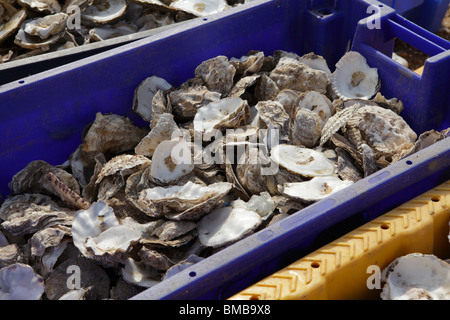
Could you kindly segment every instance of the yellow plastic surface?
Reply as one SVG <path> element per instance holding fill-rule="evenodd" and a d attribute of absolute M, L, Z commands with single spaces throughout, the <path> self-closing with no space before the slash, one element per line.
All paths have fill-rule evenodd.
<path fill-rule="evenodd" d="M 450 181 L 441 185 L 404 204 L 321 248 L 237 294 L 231 297 L 230 300 L 306 300 L 310 299 L 321 300 L 340 300 L 379 299 L 381 288 L 368 289 L 377 284 L 375 270 L 382 270 L 398 257 L 415 252 L 426 254 L 433 254 L 442 259 L 448 259 L 450 255 L 449 229 L 450 213 Z"/>

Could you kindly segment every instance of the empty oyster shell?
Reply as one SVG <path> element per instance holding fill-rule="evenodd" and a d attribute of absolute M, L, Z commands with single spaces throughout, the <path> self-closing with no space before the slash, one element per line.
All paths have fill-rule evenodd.
<path fill-rule="evenodd" d="M 195 70 L 195 75 L 197 78 L 201 78 L 208 89 L 214 91 L 218 92 L 224 95 L 228 94 L 233 85 L 234 76 L 236 72 L 236 70 L 232 64 L 231 64 L 226 56 L 218 56 L 202 62 Z"/>
<path fill-rule="evenodd" d="M 50 13 L 51 14 L 61 12 L 61 7 L 57 0 L 17 0 L 17 3 L 21 5 L 22 6 L 27 7 L 33 10 L 34 11 L 46 13 Z"/>
<path fill-rule="evenodd" d="M 68 15 L 64 13 L 60 12 L 58 13 L 33 20 L 25 24 L 25 28 L 24 29 L 25 33 L 31 36 L 37 36 L 43 40 L 47 39 L 51 36 L 56 35 L 62 32 L 66 26 L 66 22 Z"/>
<path fill-rule="evenodd" d="M 203 140 L 209 140 L 216 134 L 215 130 L 220 130 L 220 131 L 231 128 L 236 128 L 240 126 L 245 125 L 250 117 L 250 110 L 247 101 L 240 98 L 224 98 L 224 99 L 211 103 L 206 106 L 199 108 L 194 118 L 194 131 L 202 133 Z"/>
<path fill-rule="evenodd" d="M 70 226 L 73 219 L 74 211 L 60 207 L 52 201 L 49 197 L 37 194 L 22 194 L 16 196 L 10 197 L 3 203 L 0 209 L 0 218 L 5 221 L 2 224 L 2 228 L 15 236 L 20 236 L 34 233 L 40 230 L 51 226 L 62 225 Z"/>
<path fill-rule="evenodd" d="M 142 155 L 152 157 L 157 147 L 162 141 L 171 140 L 174 134 L 177 130 L 179 131 L 178 125 L 176 123 L 172 114 L 164 113 L 159 117 L 157 122 L 148 135 L 143 138 L 135 148 L 135 153 L 138 155 Z"/>
<path fill-rule="evenodd" d="M 172 7 L 192 14 L 199 17 L 205 16 L 216 13 L 224 11 L 228 6 L 225 0 L 175 0 L 169 5 Z"/>
<path fill-rule="evenodd" d="M 322 127 L 323 121 L 320 116 L 316 113 L 307 109 L 299 109 L 296 113 L 291 128 L 291 134 L 290 132 L 291 141 L 294 145 L 303 146 L 309 148 L 313 148 L 317 146 L 319 142 L 322 132 Z"/>
<path fill-rule="evenodd" d="M 125 155 L 120 155 L 113 158 L 104 165 L 101 170 L 97 178 L 96 183 L 100 183 L 105 177 L 113 175 L 117 173 L 122 173 L 127 170 L 134 169 L 133 171 L 137 171 L 141 166 L 146 164 L 150 164 L 152 162 L 146 157 L 141 155 L 137 155 L 123 154 Z"/>
<path fill-rule="evenodd" d="M 155 150 L 152 160 L 150 175 L 154 182 L 165 184 L 173 182 L 193 171 L 194 165 L 193 156 L 189 144 L 183 139 L 178 140 L 170 140 L 162 141 Z"/>
<path fill-rule="evenodd" d="M 152 120 L 152 107 L 153 99 L 156 93 L 160 90 L 165 92 L 171 89 L 172 85 L 162 78 L 157 76 L 151 76 L 142 81 L 136 89 L 135 88 L 133 103 L 133 110 L 138 114 L 145 120 L 149 122 Z"/>
<path fill-rule="evenodd" d="M 0 269 L 0 300 L 40 300 L 42 295 L 44 292 L 44 282 L 41 276 L 35 273 L 32 268 L 28 265 L 20 263 L 16 263 L 4 268 Z"/>
<path fill-rule="evenodd" d="M 330 117 L 335 114 L 335 111 L 331 101 L 324 95 L 314 91 L 311 91 L 300 95 L 297 101 L 296 109 L 306 109 L 310 110 L 315 113 L 321 118 L 322 122 L 322 128 Z"/>
<path fill-rule="evenodd" d="M 216 207 L 232 188 L 232 184 L 227 182 L 217 183 L 206 186 L 199 185 L 190 181 L 181 186 L 159 187 L 145 189 L 141 191 L 138 199 L 139 207 L 145 212 L 154 217 L 159 217 L 163 215 L 170 219 L 177 220 L 195 220 Z"/>
<path fill-rule="evenodd" d="M 153 268 L 147 266 L 145 263 L 136 261 L 132 258 L 128 258 L 125 262 L 124 267 L 121 273 L 123 279 L 129 283 L 137 285 L 142 287 L 149 288 L 159 283 L 161 281 L 156 279 L 156 274 Z"/>
<path fill-rule="evenodd" d="M 288 114 L 281 103 L 274 101 L 260 101 L 255 107 L 259 114 L 260 125 L 258 126 L 262 129 L 273 129 L 278 130 L 279 140 L 284 141 L 289 141 L 289 127 L 290 119 Z"/>
<path fill-rule="evenodd" d="M 338 112 L 328 119 L 328 120 L 325 124 L 322 129 L 322 134 L 320 140 L 320 144 L 321 148 L 336 132 L 338 132 L 343 126 L 344 128 L 347 123 L 353 116 L 361 106 L 359 103 L 357 103 Z"/>
<path fill-rule="evenodd" d="M 370 68 L 364 56 L 359 53 L 354 51 L 350 51 L 345 54 L 336 65 L 336 69 L 332 76 L 332 87 L 335 93 L 342 99 L 352 99 L 356 98 L 363 99 L 370 99 L 377 93 L 379 86 L 378 70 L 375 68 Z"/>
<path fill-rule="evenodd" d="M 88 128 L 81 144 L 73 154 L 69 158 L 72 173 L 78 181 L 82 188 L 88 183 L 88 172 L 94 168 L 95 164 L 94 157 L 101 153 L 107 157 L 125 152 L 134 149 L 139 142 L 147 135 L 149 129 L 143 128 L 138 128 L 129 118 L 113 114 L 105 114 L 97 113 L 95 120 Z"/>
<path fill-rule="evenodd" d="M 241 77 L 246 77 L 252 74 L 254 74 L 260 71 L 264 63 L 264 52 L 260 51 L 253 54 L 249 54 L 241 57 L 240 59 L 232 58 L 230 59 L 230 63 L 235 67 L 236 71 L 236 76 Z"/>
<path fill-rule="evenodd" d="M 112 22 L 124 15 L 128 6 L 126 0 L 94 0 L 93 4 L 87 7 L 81 14 L 81 18 L 85 23 L 100 24 L 104 24 Z"/>
<path fill-rule="evenodd" d="M 139 241 L 141 234 L 135 230 L 119 223 L 111 207 L 101 200 L 93 204 L 86 210 L 81 210 L 76 213 L 72 225 L 72 230 L 73 242 L 83 255 L 88 258 L 93 259 L 105 266 L 113 266 L 118 262 L 123 263 L 126 258 L 128 252 L 133 244 Z"/>
<path fill-rule="evenodd" d="M 13 14 L 7 22 L 5 22 L 0 25 L 0 43 L 1 43 L 5 40 L 11 36 L 18 30 L 25 19 L 26 17 L 26 10 L 22 9 Z"/>
<path fill-rule="evenodd" d="M 39 272 L 39 274 L 45 277 L 51 273 L 55 264 L 60 256 L 66 248 L 69 241 L 68 239 L 63 242 L 63 238 L 68 234 L 60 228 L 56 228 L 50 227 L 36 232 L 31 238 L 29 244 L 30 245 L 31 257 L 33 261 L 33 266 L 35 270 Z"/>
<path fill-rule="evenodd" d="M 322 153 L 308 148 L 304 148 L 292 145 L 282 144 L 272 147 L 271 154 L 271 158 L 273 161 L 289 171 L 302 176 L 307 177 L 329 176 L 335 173 L 335 166 Z"/>
<path fill-rule="evenodd" d="M 19 262 L 21 253 L 18 246 L 15 244 L 10 244 L 12 245 L 8 245 L 2 246 L 0 248 L 0 268 L 2 268 L 10 265 Z M 1 286 L 0 289 L 1 291 Z"/>
<path fill-rule="evenodd" d="M 206 246 L 215 248 L 224 246 L 241 239 L 252 232 L 261 224 L 262 220 L 261 214 L 256 211 L 258 207 L 256 203 L 262 200 L 257 200 L 252 208 L 242 202 L 234 203 L 227 207 L 218 208 L 213 210 L 199 221 L 197 227 L 199 234 L 198 236 L 201 243 Z M 265 216 L 273 207 L 269 205 L 267 211 L 267 207 L 261 211 Z"/>
<path fill-rule="evenodd" d="M 402 153 L 402 151 L 412 149 L 417 138 L 417 134 L 411 129 L 404 119 L 391 110 L 386 109 L 376 106 L 366 106 L 358 109 L 346 125 L 346 138 L 358 148 L 365 143 L 373 149 L 377 161 L 383 156 L 388 162 L 392 161 L 392 157 L 397 154 Z"/>
<path fill-rule="evenodd" d="M 41 48 L 43 50 L 49 50 L 49 46 L 55 43 L 62 37 L 63 33 L 61 32 L 53 35 L 49 37 L 44 40 L 38 37 L 33 37 L 26 33 L 25 29 L 29 23 L 33 23 L 32 20 L 25 20 L 22 24 L 14 39 L 14 43 L 21 47 L 28 49 L 37 49 Z"/>
<path fill-rule="evenodd" d="M 316 91 L 323 94 L 327 94 L 327 88 L 330 83 L 330 78 L 324 71 L 313 69 L 293 58 L 283 57 L 279 61 L 276 67 L 270 74 L 270 79 L 274 81 L 279 90 L 290 89 L 302 92 L 312 91 Z"/>
<path fill-rule="evenodd" d="M 296 107 L 298 99 L 302 93 L 294 90 L 288 89 L 283 89 L 283 90 L 279 92 L 275 99 L 275 101 L 276 101 L 282 104 L 285 110 L 289 115 L 291 117 L 295 116 Z"/>
<path fill-rule="evenodd" d="M 323 71 L 331 78 L 332 74 L 328 66 L 327 62 L 323 57 L 312 52 L 307 54 L 306 54 L 299 58 L 298 61 L 307 65 L 313 69 Z"/>
<path fill-rule="evenodd" d="M 287 183 L 281 186 L 280 187 L 280 192 L 284 195 L 307 203 L 319 201 L 326 198 L 330 195 L 339 191 L 353 184 L 353 181 L 344 181 L 338 178 L 333 176 L 327 177 L 316 177 L 308 181 L 292 183 Z"/>
<path fill-rule="evenodd" d="M 193 86 L 189 86 L 188 83 L 185 83 L 176 90 L 172 91 L 169 95 L 171 102 L 172 107 L 172 111 L 177 121 L 184 122 L 190 121 L 194 119 L 196 113 L 199 108 L 207 105 L 212 102 L 219 101 L 222 95 L 218 92 L 207 90 L 209 89 L 202 85 Z"/>
<path fill-rule="evenodd" d="M 386 268 L 382 271 L 381 280 L 384 285 L 382 293 L 380 295 L 383 300 L 450 300 L 450 264 L 433 255 L 429 255 L 413 253 L 396 259 Z"/>

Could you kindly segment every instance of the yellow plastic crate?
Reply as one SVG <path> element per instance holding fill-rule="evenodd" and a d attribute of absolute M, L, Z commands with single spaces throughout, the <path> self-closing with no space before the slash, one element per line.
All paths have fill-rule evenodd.
<path fill-rule="evenodd" d="M 435 188 L 358 228 L 321 248 L 228 299 L 233 300 L 326 300 L 342 300 L 379 299 L 381 290 L 377 285 L 377 271 L 381 271 L 395 259 L 401 256 L 415 252 L 435 255 L 442 259 L 448 259 L 450 255 L 449 229 L 450 213 L 450 180 Z"/>

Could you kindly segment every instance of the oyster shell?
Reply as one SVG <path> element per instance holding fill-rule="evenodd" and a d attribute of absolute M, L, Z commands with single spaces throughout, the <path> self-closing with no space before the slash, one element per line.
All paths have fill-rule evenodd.
<path fill-rule="evenodd" d="M 63 240 L 68 232 L 70 236 L 70 230 L 67 232 L 59 228 L 50 227 L 36 232 L 31 238 L 29 242 L 32 260 L 34 269 L 39 272 L 39 274 L 46 278 L 52 271 L 58 259 L 66 248 L 68 243 L 70 240 Z"/>
<path fill-rule="evenodd" d="M 274 101 L 260 101 L 255 107 L 259 114 L 260 125 L 258 126 L 262 129 L 274 129 L 279 131 L 280 139 L 284 141 L 289 140 L 289 125 L 290 119 L 282 104 L 278 102 Z"/>
<path fill-rule="evenodd" d="M 161 280 L 155 279 L 157 276 L 153 268 L 147 266 L 145 263 L 136 261 L 132 258 L 128 258 L 125 262 L 124 268 L 122 270 L 121 274 L 124 280 L 129 283 L 137 285 L 142 287 L 149 288 L 159 283 Z"/>
<path fill-rule="evenodd" d="M 293 145 L 281 144 L 272 148 L 270 157 L 277 164 L 293 173 L 306 177 L 310 177 L 329 176 L 335 173 L 335 166 L 320 152 L 311 149 L 299 147 Z"/>
<path fill-rule="evenodd" d="M 38 12 L 49 13 L 51 14 L 61 12 L 61 6 L 58 2 L 57 0 L 17 0 L 17 3 L 24 7 L 30 8 L 32 10 Z"/>
<path fill-rule="evenodd" d="M 42 295 L 44 292 L 44 282 L 41 276 L 35 273 L 32 268 L 28 265 L 20 263 L 16 263 L 0 269 L 0 300 L 40 300 Z"/>
<path fill-rule="evenodd" d="M 105 114 L 97 113 L 95 120 L 88 128 L 81 144 L 73 154 L 69 158 L 72 174 L 75 176 L 81 187 L 84 187 L 88 182 L 88 172 L 94 169 L 95 163 L 94 157 L 102 152 L 107 157 L 122 153 L 134 149 L 139 142 L 147 135 L 148 130 L 144 128 L 138 128 L 129 118 L 113 114 Z"/>
<path fill-rule="evenodd" d="M 134 92 L 133 105 L 132 109 L 138 114 L 145 120 L 149 122 L 152 120 L 152 107 L 154 96 L 160 89 L 162 92 L 166 92 L 172 88 L 172 85 L 162 78 L 157 76 L 151 76 L 142 81 L 137 87 Z"/>
<path fill-rule="evenodd" d="M 311 52 L 307 54 L 306 54 L 299 58 L 298 57 L 298 61 L 302 63 L 307 65 L 313 69 L 324 71 L 331 79 L 332 73 L 329 68 L 327 62 L 323 57 L 312 52 Z"/>
<path fill-rule="evenodd" d="M 2 268 L 10 265 L 19 262 L 21 253 L 18 246 L 15 244 L 10 244 L 12 245 L 8 245 L 2 246 L 0 248 L 0 268 Z"/>
<path fill-rule="evenodd" d="M 347 123 L 345 135 L 352 144 L 358 148 L 364 143 L 372 148 L 378 162 L 382 157 L 390 163 L 394 155 L 401 153 L 402 151 L 412 149 L 417 138 L 417 134 L 410 128 L 406 121 L 394 112 L 390 110 L 379 107 L 371 106 L 366 106 L 358 109 Z"/>
<path fill-rule="evenodd" d="M 33 20 L 25 24 L 24 32 L 30 36 L 36 36 L 43 40 L 47 39 L 51 36 L 60 34 L 66 26 L 66 22 L 68 17 L 68 15 L 62 12 L 60 12 L 52 15 L 48 15 L 44 17 Z"/>
<path fill-rule="evenodd" d="M 326 177 L 316 177 L 308 181 L 293 183 L 286 183 L 280 187 L 280 191 L 283 195 L 308 203 L 319 201 L 353 184 L 353 181 L 344 181 L 336 177 L 332 176 Z"/>
<path fill-rule="evenodd" d="M 8 21 L 0 24 L 0 43 L 1 43 L 11 36 L 18 30 L 25 19 L 27 14 L 25 9 L 21 9 L 23 10 L 19 10 L 12 15 Z"/>
<path fill-rule="evenodd" d="M 291 127 L 290 138 L 291 142 L 295 145 L 299 146 L 303 146 L 307 148 L 312 148 L 316 147 L 319 143 L 320 138 L 322 133 L 322 127 L 323 121 L 320 116 L 316 113 L 307 109 L 300 108 L 296 113 Z"/>
<path fill-rule="evenodd" d="M 322 122 L 322 128 L 330 117 L 335 114 L 335 111 L 331 101 L 324 95 L 314 91 L 310 91 L 300 95 L 297 101 L 296 109 L 307 109 L 317 114 L 321 118 Z"/>
<path fill-rule="evenodd" d="M 216 130 L 222 131 L 226 129 L 236 128 L 242 125 L 245 125 L 250 116 L 250 110 L 247 101 L 240 98 L 225 98 L 215 102 L 213 102 L 199 109 L 198 110 L 194 118 L 194 131 L 202 133 L 203 140 L 208 141 L 216 134 Z"/>
<path fill-rule="evenodd" d="M 119 18 L 124 15 L 126 11 L 128 6 L 126 0 L 94 0 L 93 4 L 89 6 L 81 13 L 81 17 L 82 21 L 89 23 L 96 24 L 104 24 L 109 23 L 115 21 Z"/>
<path fill-rule="evenodd" d="M 175 0 L 169 5 L 172 7 L 192 14 L 196 16 L 201 17 L 220 12 L 226 10 L 228 6 L 225 0 Z"/>
<path fill-rule="evenodd" d="M 0 209 L 0 217 L 3 221 L 2 228 L 15 236 L 20 236 L 28 234 L 32 234 L 40 230 L 51 226 L 62 225 L 70 226 L 73 219 L 74 211 L 59 206 L 48 197 L 41 195 L 26 194 L 16 195 L 5 200 Z"/>
<path fill-rule="evenodd" d="M 236 76 L 242 78 L 243 78 L 256 73 L 260 71 L 264 63 L 264 52 L 261 51 L 243 56 L 239 59 L 233 58 L 230 59 L 230 63 L 235 67 L 236 71 Z"/>
<path fill-rule="evenodd" d="M 412 253 L 395 259 L 391 264 L 382 271 L 381 278 L 383 284 L 383 290 L 380 295 L 383 300 L 450 300 L 450 264 L 433 255 L 429 255 L 416 253 Z"/>
<path fill-rule="evenodd" d="M 293 58 L 283 57 L 279 61 L 276 67 L 270 74 L 270 79 L 274 81 L 279 90 L 290 89 L 302 92 L 312 91 L 316 91 L 323 94 L 327 94 L 327 88 L 330 83 L 330 78 L 324 71 L 313 69 Z"/>
<path fill-rule="evenodd" d="M 295 116 L 296 107 L 298 99 L 302 93 L 301 92 L 289 89 L 282 89 L 278 94 L 274 100 L 282 104 L 285 110 L 289 115 L 291 117 Z"/>
<path fill-rule="evenodd" d="M 133 229 L 121 224 L 115 216 L 113 210 L 105 202 L 99 201 L 93 204 L 86 210 L 81 210 L 76 213 L 72 225 L 72 235 L 74 244 L 86 258 L 93 259 L 105 266 L 113 266 L 117 263 L 123 263 L 127 256 L 128 251 L 131 250 L 132 245 L 140 240 L 141 234 Z"/>
<path fill-rule="evenodd" d="M 254 202 L 254 206 L 245 205 L 245 202 L 239 202 L 234 202 L 229 206 L 215 209 L 201 219 L 198 224 L 197 227 L 199 234 L 199 239 L 202 244 L 208 247 L 222 247 L 236 241 L 241 239 L 255 230 L 262 223 L 262 217 L 261 212 L 264 216 L 271 213 L 267 213 L 272 209 L 272 205 L 262 209 L 260 213 L 256 212 L 258 200 Z"/>
<path fill-rule="evenodd" d="M 170 140 L 162 141 L 155 150 L 152 160 L 150 171 L 150 176 L 155 183 L 168 184 L 177 180 L 193 171 L 194 167 L 193 157 L 189 143 L 183 139 L 178 140 Z"/>
<path fill-rule="evenodd" d="M 195 220 L 219 205 L 221 201 L 228 193 L 232 189 L 232 184 L 227 182 L 217 183 L 206 186 L 201 186 L 190 181 L 185 184 L 180 186 L 160 187 L 151 188 L 142 190 L 137 201 L 141 210 L 154 217 L 158 217 L 165 216 L 170 219 L 175 220 Z"/>
<path fill-rule="evenodd" d="M 367 63 L 366 58 L 359 53 L 354 51 L 350 51 L 345 54 L 336 65 L 336 69 L 332 76 L 332 87 L 335 93 L 342 99 L 352 99 L 356 98 L 363 99 L 370 99 L 377 93 L 379 86 L 378 70 L 375 68 L 370 68 Z"/>
<path fill-rule="evenodd" d="M 234 77 L 236 70 L 233 65 L 229 62 L 228 58 L 224 56 L 218 56 L 202 62 L 195 70 L 195 76 L 202 79 L 205 85 L 209 90 L 218 92 L 225 96 L 232 89 Z"/>
<path fill-rule="evenodd" d="M 172 107 L 172 111 L 176 119 L 181 122 L 185 122 L 193 120 L 196 114 L 198 109 L 209 104 L 209 103 L 219 101 L 222 95 L 218 92 L 208 90 L 208 88 L 202 85 L 191 86 L 187 83 L 183 83 L 178 89 L 173 91 L 168 94 L 170 98 Z"/>
<path fill-rule="evenodd" d="M 177 124 L 174 120 L 174 115 L 167 113 L 163 113 L 158 119 L 157 123 L 149 133 L 148 135 L 144 137 L 134 149 L 137 155 L 143 155 L 148 157 L 152 157 L 157 147 L 162 141 L 171 140 L 175 132 L 179 131 L 179 128 Z"/>

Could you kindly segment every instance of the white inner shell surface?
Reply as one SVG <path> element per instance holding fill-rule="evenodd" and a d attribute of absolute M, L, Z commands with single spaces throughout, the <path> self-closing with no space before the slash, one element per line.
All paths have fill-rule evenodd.
<path fill-rule="evenodd" d="M 88 7 L 83 11 L 82 16 L 83 19 L 95 22 L 96 23 L 106 23 L 111 21 L 119 17 L 125 13 L 127 6 L 126 0 L 107 0 L 105 5 L 102 4 L 96 5 L 95 4 Z"/>
<path fill-rule="evenodd" d="M 364 56 L 363 56 L 357 52 L 347 52 L 336 65 L 336 69 L 332 76 L 332 83 L 334 91 L 343 99 L 351 99 L 356 98 L 365 99 L 369 99 L 376 94 L 378 82 L 378 69 L 369 67 Z"/>
<path fill-rule="evenodd" d="M 142 81 L 136 90 L 135 100 L 133 103 L 133 110 L 141 116 L 145 120 L 150 122 L 152 119 L 152 104 L 154 95 L 156 94 L 159 89 L 165 91 L 171 89 L 172 85 L 162 78 L 155 76 L 151 76 Z"/>
<path fill-rule="evenodd" d="M 223 0 L 176 0 L 170 4 L 170 6 L 188 12 L 197 16 L 204 16 L 220 12 L 225 10 L 227 6 L 226 2 Z"/>
<path fill-rule="evenodd" d="M 81 210 L 76 213 L 73 221 L 71 230 L 74 244 L 85 257 L 92 257 L 92 252 L 87 250 L 88 247 L 93 250 L 95 255 L 102 255 L 107 251 L 126 250 L 131 242 L 139 240 L 140 233 L 120 224 L 115 215 L 112 208 L 102 201 L 98 201 L 93 204 L 86 210 Z"/>
<path fill-rule="evenodd" d="M 327 97 L 319 93 L 314 91 L 309 91 L 311 92 L 307 93 L 302 101 L 299 105 L 299 108 L 304 108 L 312 111 L 318 114 L 322 120 L 322 128 L 326 122 L 332 115 L 332 106 L 331 101 L 329 101 Z"/>
<path fill-rule="evenodd" d="M 66 21 L 68 17 L 68 15 L 64 13 L 55 13 L 57 14 L 47 16 L 33 20 L 26 24 L 24 30 L 26 33 L 32 36 L 38 36 L 44 40 L 50 36 L 59 33 L 64 30 Z"/>
<path fill-rule="evenodd" d="M 217 247 L 239 239 L 249 231 L 257 227 L 261 222 L 261 216 L 257 213 L 253 211 L 247 210 L 241 207 L 222 207 L 211 211 L 210 213 L 201 219 L 197 226 L 200 242 L 206 246 Z"/>
<path fill-rule="evenodd" d="M 188 181 L 185 185 L 181 186 L 173 186 L 166 188 L 162 187 L 158 187 L 146 189 L 141 192 L 145 192 L 145 198 L 151 200 L 156 200 L 169 199 L 174 200 L 178 199 L 183 200 L 201 200 L 208 197 L 209 195 L 221 193 L 231 189 L 231 184 L 226 182 L 220 183 L 216 183 L 208 186 L 204 186 Z"/>
<path fill-rule="evenodd" d="M 31 266 L 19 263 L 16 263 L 0 269 L 0 300 L 39 300 L 44 291 L 44 282 L 41 276 L 35 273 Z"/>
<path fill-rule="evenodd" d="M 423 289 L 435 300 L 450 300 L 450 264 L 432 255 L 410 254 L 397 259 L 398 263 L 394 268 L 394 271 L 389 274 L 386 285 L 389 288 L 384 287 L 381 296 L 384 299 L 399 300 L 405 300 L 421 298 L 419 289 Z"/>
<path fill-rule="evenodd" d="M 210 137 L 214 130 L 220 124 L 227 121 L 234 112 L 235 112 L 242 106 L 243 100 L 239 98 L 227 98 L 211 103 L 198 109 L 193 121 L 194 125 L 194 130 L 198 132 L 202 132 L 206 138 Z"/>
<path fill-rule="evenodd" d="M 167 183 L 175 180 L 191 172 L 194 168 L 193 156 L 188 143 L 184 140 L 167 140 L 161 142 L 155 150 L 152 160 L 150 171 L 150 175 L 154 178 L 162 182 Z"/>
<path fill-rule="evenodd" d="M 321 153 L 311 149 L 298 147 L 293 145 L 280 144 L 271 149 L 271 159 L 278 164 L 290 171 L 307 177 L 326 176 L 332 175 L 335 171 L 334 165 Z"/>
<path fill-rule="evenodd" d="M 295 198 L 299 198 L 308 201 L 319 201 L 353 184 L 353 182 L 349 181 L 344 181 L 336 177 L 315 177 L 309 181 L 292 183 L 287 183 L 283 185 L 283 193 L 290 196 Z"/>

